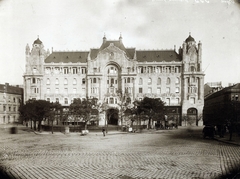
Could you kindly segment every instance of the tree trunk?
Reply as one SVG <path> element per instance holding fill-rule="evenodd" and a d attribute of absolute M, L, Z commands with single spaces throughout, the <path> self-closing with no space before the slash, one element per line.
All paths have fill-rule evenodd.
<path fill-rule="evenodd" d="M 36 120 L 34 120 L 34 129 L 36 132 Z"/>
<path fill-rule="evenodd" d="M 151 118 L 149 118 L 148 125 L 148 131 L 150 128 L 151 122 Z"/>
<path fill-rule="evenodd" d="M 52 121 L 52 125 L 51 130 L 53 135 L 53 119 Z"/>
<path fill-rule="evenodd" d="M 38 123 L 38 131 L 42 130 L 41 129 L 41 120 L 39 120 Z"/>
<path fill-rule="evenodd" d="M 31 125 L 31 129 L 33 129 L 32 122 L 32 118 L 30 121 Z"/>

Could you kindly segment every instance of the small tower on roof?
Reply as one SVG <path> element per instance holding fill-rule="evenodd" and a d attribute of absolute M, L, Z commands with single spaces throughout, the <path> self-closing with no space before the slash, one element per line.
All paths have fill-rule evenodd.
<path fill-rule="evenodd" d="M 103 43 L 106 43 L 107 39 L 105 34 L 104 32 Z"/>
<path fill-rule="evenodd" d="M 120 33 L 119 42 L 122 43 L 122 35 L 120 31 Z"/>

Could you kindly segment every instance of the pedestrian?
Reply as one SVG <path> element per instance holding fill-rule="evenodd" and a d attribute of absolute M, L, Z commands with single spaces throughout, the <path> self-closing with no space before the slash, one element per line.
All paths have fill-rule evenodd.
<path fill-rule="evenodd" d="M 102 129 L 103 136 L 105 136 L 105 128 Z"/>

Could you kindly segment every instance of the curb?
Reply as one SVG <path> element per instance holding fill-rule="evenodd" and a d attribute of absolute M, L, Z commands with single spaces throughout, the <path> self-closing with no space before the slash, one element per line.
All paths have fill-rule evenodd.
<path fill-rule="evenodd" d="M 222 140 L 220 139 L 214 138 L 214 140 L 224 143 L 233 145 L 238 146 L 240 146 L 240 144 L 234 142 Z"/>

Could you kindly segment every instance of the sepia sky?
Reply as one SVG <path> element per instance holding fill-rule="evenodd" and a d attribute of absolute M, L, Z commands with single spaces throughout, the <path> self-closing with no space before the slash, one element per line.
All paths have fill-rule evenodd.
<path fill-rule="evenodd" d="M 227 86 L 230 83 L 240 83 L 240 4 L 233 0 L 43 0 L 39 1 L 33 0 L 0 0 L 0 83 L 23 84 L 23 74 L 25 70 L 25 48 L 27 43 L 31 46 L 38 36 L 43 43 L 46 50 L 50 49 L 65 51 L 88 50 L 91 48 L 99 48 L 102 43 L 102 39 L 105 32 L 107 40 L 117 40 L 122 32 L 124 47 L 136 47 L 136 49 L 173 49 L 175 44 L 178 49 L 190 33 L 197 43 L 201 41 L 203 45 L 203 70 L 205 70 L 205 83 L 222 81 L 223 86 Z"/>

